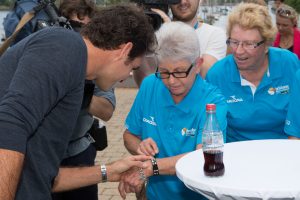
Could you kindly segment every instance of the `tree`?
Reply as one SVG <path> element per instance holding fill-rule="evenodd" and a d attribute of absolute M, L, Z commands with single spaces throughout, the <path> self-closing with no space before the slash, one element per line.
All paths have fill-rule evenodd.
<path fill-rule="evenodd" d="M 299 13 L 300 13 L 300 5 L 299 0 L 285 0 L 284 3 L 292 7 Z"/>

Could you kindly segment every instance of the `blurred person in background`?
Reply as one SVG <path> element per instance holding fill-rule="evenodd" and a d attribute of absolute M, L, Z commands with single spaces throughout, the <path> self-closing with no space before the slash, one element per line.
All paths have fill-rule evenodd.
<path fill-rule="evenodd" d="M 298 21 L 298 15 L 296 11 L 291 7 L 287 5 L 283 4 L 276 11 L 276 23 L 278 31 L 275 41 L 273 46 L 278 47 L 289 50 L 297 55 L 300 60 L 300 31 L 297 27 Z"/>
<path fill-rule="evenodd" d="M 190 25 L 195 29 L 199 39 L 201 54 L 200 56 L 203 58 L 203 64 L 201 65 L 200 74 L 204 79 L 207 72 L 212 65 L 218 60 L 225 57 L 226 53 L 226 35 L 224 31 L 220 28 L 203 22 L 204 21 L 199 21 L 197 14 L 201 4 L 202 0 L 181 0 L 179 4 L 172 5 L 170 6 L 172 13 L 173 17 L 173 21 L 181 21 Z"/>
<path fill-rule="evenodd" d="M 284 4 L 284 0 L 275 0 L 274 3 L 275 9 L 277 10 L 280 6 Z"/>
<path fill-rule="evenodd" d="M 227 49 L 226 44 L 226 36 L 225 31 L 220 28 L 203 22 L 198 19 L 197 13 L 200 8 L 201 0 L 180 0 L 180 3 L 176 4 L 170 6 L 172 13 L 173 18 L 172 21 L 180 21 L 185 23 L 193 27 L 197 33 L 200 46 L 201 57 L 203 58 L 203 64 L 201 65 L 200 74 L 204 79 L 207 72 L 212 65 L 218 60 L 225 57 Z M 153 66 L 154 63 L 153 58 L 149 54 L 149 63 L 146 63 L 146 65 L 142 65 L 141 68 L 133 72 L 136 83 L 140 85 L 143 78 L 151 73 L 154 73 L 157 66 Z M 153 9 L 153 11 L 158 13 L 161 16 L 165 23 L 172 20 L 162 11 L 157 9 Z M 186 39 L 190 38 L 187 34 Z"/>

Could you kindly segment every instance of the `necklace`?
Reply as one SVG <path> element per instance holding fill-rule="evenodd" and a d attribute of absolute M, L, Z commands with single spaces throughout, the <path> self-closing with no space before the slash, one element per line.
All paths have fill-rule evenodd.
<path fill-rule="evenodd" d="M 284 39 L 282 36 L 280 42 L 280 47 L 287 49 L 288 48 L 292 46 L 293 44 L 293 37 L 287 37 L 287 39 Z"/>

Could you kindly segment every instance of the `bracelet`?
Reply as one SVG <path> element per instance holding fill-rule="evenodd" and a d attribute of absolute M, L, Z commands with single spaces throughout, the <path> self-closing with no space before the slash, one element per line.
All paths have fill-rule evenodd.
<path fill-rule="evenodd" d="M 154 158 L 152 159 L 151 160 L 151 161 L 153 169 L 153 175 L 155 176 L 159 175 L 159 171 L 156 159 Z"/>
<path fill-rule="evenodd" d="M 102 178 L 102 182 L 107 182 L 107 172 L 106 167 L 103 163 L 103 165 L 101 165 L 101 172 Z"/>
<path fill-rule="evenodd" d="M 143 169 L 141 168 L 139 168 L 139 172 L 140 180 L 145 181 L 143 182 L 147 183 L 147 178 L 145 174 L 144 173 Z"/>

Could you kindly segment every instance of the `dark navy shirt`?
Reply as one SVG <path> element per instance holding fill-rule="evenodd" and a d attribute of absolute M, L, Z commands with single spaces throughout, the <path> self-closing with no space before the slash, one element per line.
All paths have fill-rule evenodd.
<path fill-rule="evenodd" d="M 84 80 L 87 61 L 87 50 L 84 42 L 81 36 L 77 33 L 61 28 L 47 28 L 36 33 L 24 39 L 14 46 L 8 49 L 6 53 L 1 56 L 0 64 L 0 149 L 7 149 L 20 152 L 24 154 L 25 158 L 23 170 L 17 192 L 16 199 L 29 200 L 44 200 L 51 199 L 51 184 L 58 171 L 59 165 L 62 159 L 71 136 L 80 108 L 82 100 Z"/>

